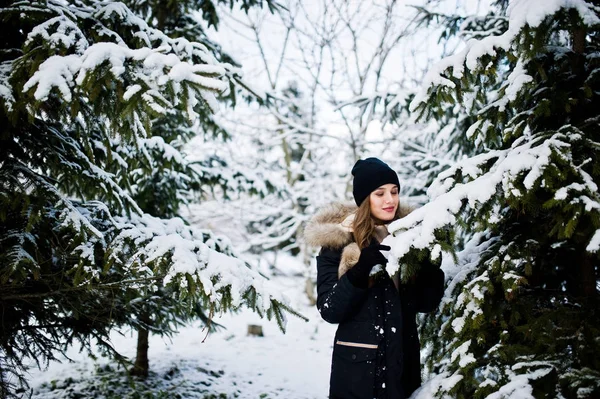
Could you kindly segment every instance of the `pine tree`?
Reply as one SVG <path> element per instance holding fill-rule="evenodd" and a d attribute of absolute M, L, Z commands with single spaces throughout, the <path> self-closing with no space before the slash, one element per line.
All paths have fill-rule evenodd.
<path fill-rule="evenodd" d="M 493 87 L 489 85 L 487 91 L 478 91 L 473 87 L 462 87 L 461 100 L 447 107 L 422 109 L 425 115 L 410 112 L 410 105 L 419 87 L 412 87 L 403 75 L 402 80 L 404 89 L 389 93 L 384 97 L 374 99 L 378 102 L 372 105 L 381 108 L 380 120 L 383 125 L 390 124 L 396 134 L 390 138 L 390 146 L 397 155 L 394 165 L 400 177 L 402 194 L 409 198 L 411 202 L 423 204 L 427 201 L 426 190 L 438 175 L 461 159 L 478 154 L 486 145 L 481 139 L 474 140 L 464 133 L 477 120 L 476 111 L 489 102 L 489 98 L 500 87 L 501 79 Z M 478 39 L 481 35 L 500 34 L 506 29 L 506 19 L 492 10 L 484 16 L 474 16 L 467 14 L 473 9 L 486 8 L 486 1 L 481 0 L 475 3 L 463 3 L 442 7 L 435 2 L 425 2 L 426 6 L 412 6 L 413 11 L 417 12 L 410 27 L 412 34 L 408 39 L 429 47 L 427 54 L 444 55 L 460 46 L 461 40 Z M 425 71 L 433 65 L 422 65 Z M 422 37 L 428 37 L 424 44 Z"/>
<path fill-rule="evenodd" d="M 471 238 L 456 256 L 457 266 L 445 268 L 450 281 L 438 315 L 424 317 L 423 340 L 428 352 L 427 366 L 434 376 L 416 397 L 500 398 L 509 397 L 593 398 L 600 395 L 599 297 L 600 203 L 598 188 L 600 181 L 598 108 L 600 3 L 596 2 L 544 1 L 496 2 L 496 13 L 507 21 L 502 33 L 483 34 L 466 43 L 463 51 L 447 58 L 429 73 L 423 89 L 413 100 L 413 108 L 425 118 L 441 119 L 447 109 L 464 101 L 464 93 L 471 92 L 484 99 L 469 114 L 477 120 L 462 133 L 480 147 L 480 152 L 458 162 L 437 176 L 428 191 L 432 202 L 392 225 L 395 260 L 388 271 L 400 270 L 404 279 L 414 272 L 410 260 L 428 253 L 435 258 L 444 250 L 451 252 L 453 232 L 464 231 Z"/>
<path fill-rule="evenodd" d="M 135 191 L 134 198 L 144 212 L 156 217 L 167 218 L 178 216 L 181 206 L 199 200 L 203 190 L 218 184 L 226 192 L 239 189 L 239 185 L 233 184 L 221 177 L 221 167 L 214 168 L 210 165 L 216 162 L 220 167 L 225 161 L 216 156 L 209 157 L 209 162 L 192 162 L 183 154 L 186 144 L 196 136 L 201 135 L 209 140 L 227 140 L 230 134 L 224 128 L 214 121 L 212 110 L 204 107 L 198 110 L 196 123 L 190 124 L 184 112 L 176 109 L 169 110 L 165 115 L 154 119 L 151 132 L 153 148 L 147 150 L 162 153 L 150 158 L 162 160 L 159 165 L 149 165 L 153 173 L 137 177 L 134 185 Z M 141 15 L 149 26 L 153 26 L 172 38 L 181 38 L 204 45 L 219 62 L 235 64 L 232 58 L 223 52 L 218 44 L 208 39 L 202 21 L 218 30 L 219 18 L 216 5 L 209 1 L 197 1 L 189 0 L 173 2 L 126 1 L 132 11 Z M 206 322 L 206 326 L 211 332 L 217 325 L 211 322 L 202 306 L 198 304 L 190 309 L 178 310 L 179 302 L 173 302 L 171 293 L 160 290 L 150 290 L 139 295 L 147 299 L 139 317 L 144 322 L 138 329 L 138 341 L 136 358 L 132 373 L 141 376 L 147 376 L 149 371 L 148 358 L 148 340 L 150 331 L 161 334 L 170 333 L 175 319 L 177 325 L 192 317 L 198 317 Z M 231 83 L 229 90 L 219 96 L 219 101 L 234 105 L 237 91 Z M 241 7 L 247 11 L 252 6 L 262 5 L 262 1 L 239 1 Z M 246 189 L 251 191 L 254 182 L 246 181 Z M 177 318 L 162 318 L 164 314 L 177 315 Z M 202 20 L 193 14 L 194 10 L 201 12 Z M 275 7 L 267 0 L 270 8 Z M 230 2 L 230 7 L 234 6 L 234 2 Z"/>
<path fill-rule="evenodd" d="M 284 326 L 283 309 L 287 309 L 279 294 L 235 256 L 227 240 L 187 225 L 175 214 L 188 192 L 203 183 L 179 151 L 186 135 L 165 128 L 159 135 L 155 129 L 185 116 L 187 126 L 208 126 L 209 111 L 217 108 L 217 95 L 228 89 L 231 64 L 221 63 L 206 45 L 181 38 L 173 38 L 151 26 L 123 4 L 94 1 L 4 1 L 0 13 L 3 29 L 0 57 L 0 180 L 0 301 L 3 316 L 0 343 L 0 390 L 3 396 L 12 395 L 27 385 L 22 373 L 29 358 L 43 364 L 75 342 L 88 349 L 93 342 L 118 358 L 109 341 L 109 332 L 118 326 L 155 327 L 155 332 L 169 334 L 189 315 L 198 314 L 198 310 L 225 311 L 246 305 Z M 149 311 L 155 311 L 152 323 L 141 317 Z"/>

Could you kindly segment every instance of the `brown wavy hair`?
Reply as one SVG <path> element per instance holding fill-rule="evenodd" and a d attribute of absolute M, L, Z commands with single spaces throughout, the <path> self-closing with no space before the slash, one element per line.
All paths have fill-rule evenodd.
<path fill-rule="evenodd" d="M 362 249 L 369 246 L 375 233 L 375 229 L 378 224 L 382 224 L 384 223 L 379 223 L 372 217 L 370 209 L 370 201 L 368 196 L 357 209 L 353 223 L 353 236 L 360 249 Z M 397 220 L 401 217 L 400 202 L 398 204 L 393 220 Z"/>

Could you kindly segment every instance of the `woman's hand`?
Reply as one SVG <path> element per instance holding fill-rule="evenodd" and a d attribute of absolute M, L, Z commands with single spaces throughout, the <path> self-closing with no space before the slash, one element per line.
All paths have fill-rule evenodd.
<path fill-rule="evenodd" d="M 389 251 L 391 247 L 373 242 L 371 245 L 362 249 L 357 263 L 346 273 L 351 283 L 356 287 L 363 288 L 367 288 L 368 284 L 368 277 L 371 270 L 375 265 L 385 265 L 387 262 L 387 258 L 379 251 Z"/>

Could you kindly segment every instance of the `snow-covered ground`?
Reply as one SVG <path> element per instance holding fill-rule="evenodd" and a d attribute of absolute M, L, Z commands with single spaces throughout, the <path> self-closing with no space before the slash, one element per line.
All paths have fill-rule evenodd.
<path fill-rule="evenodd" d="M 164 395 L 159 397 L 216 398 L 220 397 L 235 398 L 271 398 L 302 399 L 327 397 L 331 350 L 335 326 L 322 321 L 315 307 L 309 305 L 304 292 L 304 279 L 300 277 L 273 277 L 290 299 L 292 307 L 309 318 L 308 322 L 289 315 L 286 334 L 281 333 L 275 321 L 268 321 L 245 309 L 237 314 L 226 314 L 213 320 L 227 328 L 211 334 L 202 342 L 206 335 L 200 322 L 181 329 L 174 338 L 151 337 L 149 354 L 152 381 L 145 391 Z M 125 378 L 117 379 L 124 373 L 106 372 L 106 364 L 115 367 L 115 363 L 101 357 L 95 361 L 78 352 L 78 348 L 72 348 L 68 353 L 75 362 L 52 363 L 45 371 L 31 370 L 30 382 L 36 399 L 75 397 L 106 397 L 96 394 L 110 390 L 111 385 L 127 387 Z M 136 341 L 134 334 L 113 334 L 113 343 L 123 355 L 134 357 Z M 248 324 L 258 324 L 263 327 L 264 337 L 247 336 Z M 113 397 L 120 397 L 124 391 L 115 391 Z M 98 386 L 90 388 L 90 380 Z M 131 389 L 126 395 L 132 395 Z"/>

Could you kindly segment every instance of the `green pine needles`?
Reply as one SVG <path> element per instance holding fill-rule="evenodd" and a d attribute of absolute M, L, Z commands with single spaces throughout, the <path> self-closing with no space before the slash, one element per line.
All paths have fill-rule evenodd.
<path fill-rule="evenodd" d="M 76 342 L 89 351 L 92 344 L 124 361 L 109 343 L 109 332 L 118 327 L 134 328 L 146 333 L 173 334 L 178 326 L 194 317 L 209 323 L 214 311 L 230 311 L 246 305 L 285 328 L 283 311 L 298 314 L 290 309 L 276 288 L 237 257 L 226 239 L 193 227 L 177 217 L 178 208 L 208 184 L 229 185 L 218 170 L 213 174 L 187 159 L 181 147 L 195 135 L 227 136 L 210 118 L 223 94 L 230 95 L 232 65 L 218 60 L 225 57 L 213 45 L 166 34 L 129 9 L 124 3 L 85 1 L 3 1 L 0 13 L 3 32 L 0 48 L 0 298 L 2 321 L 0 337 L 0 397 L 18 395 L 27 385 L 23 372 L 32 358 L 41 366 Z M 244 6 L 263 4 L 255 1 L 243 1 Z"/>
<path fill-rule="evenodd" d="M 478 38 L 466 43 L 466 49 L 431 70 L 423 91 L 416 96 L 411 107 L 423 117 L 443 121 L 448 109 L 465 100 L 464 93 L 477 93 L 478 100 L 467 116 L 475 119 L 467 129 L 455 131 L 475 143 L 477 150 L 440 173 L 428 190 L 433 201 L 390 227 L 395 230 L 395 252 L 402 263 L 415 249 L 437 251 L 443 244 L 458 243 L 440 239 L 439 230 L 452 225 L 465 244 L 456 247 L 456 266 L 446 266 L 449 283 L 437 317 L 424 317 L 423 340 L 429 354 L 427 366 L 433 377 L 425 384 L 420 397 L 495 398 L 520 397 L 543 398 L 592 398 L 600 396 L 600 321 L 599 306 L 600 228 L 600 127 L 598 118 L 600 81 L 599 49 L 600 6 L 596 2 L 522 1 L 499 5 L 493 16 L 504 15 L 503 32 L 468 32 L 465 36 Z"/>

